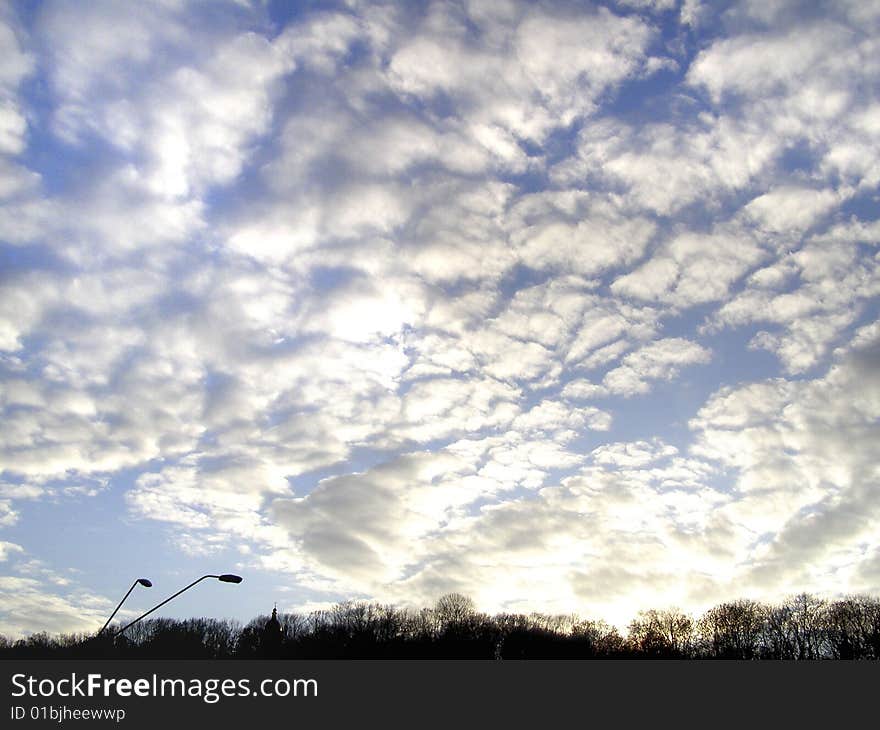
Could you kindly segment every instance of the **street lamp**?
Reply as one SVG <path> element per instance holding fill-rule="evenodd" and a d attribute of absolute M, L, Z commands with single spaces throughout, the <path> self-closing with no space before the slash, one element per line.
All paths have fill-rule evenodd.
<path fill-rule="evenodd" d="M 225 574 L 217 575 L 209 574 L 201 577 L 194 581 L 166 599 L 132 621 L 114 634 L 114 638 L 119 636 L 130 627 L 144 618 L 201 581 L 208 578 L 215 578 L 222 582 L 233 583 L 237 584 L 242 582 L 242 577 L 232 574 Z"/>
<path fill-rule="evenodd" d="M 134 582 L 105 623 L 103 627 L 99 630 L 98 635 L 102 634 L 127 598 L 135 587 L 139 584 L 147 588 L 152 587 L 152 583 L 149 579 L 143 578 L 139 578 Z"/>

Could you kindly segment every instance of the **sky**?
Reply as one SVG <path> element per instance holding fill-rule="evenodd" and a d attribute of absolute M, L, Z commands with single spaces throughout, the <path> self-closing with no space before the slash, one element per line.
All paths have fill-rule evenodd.
<path fill-rule="evenodd" d="M 206 581 L 163 609 L 165 616 L 249 618 L 272 610 L 307 611 L 351 598 L 426 607 L 447 591 L 468 594 L 482 611 L 571 613 L 624 625 L 641 609 L 676 607 L 693 613 L 741 596 L 770 602 L 804 590 L 824 596 L 880 591 L 880 94 L 880 3 L 875 0 L 703 2 L 699 0 L 366 2 L 11 1 L 0 10 L 0 633 L 96 631 L 136 577 L 149 577 L 155 587 L 135 590 L 119 617 L 135 616 L 204 573 L 239 572 L 242 585 Z"/>

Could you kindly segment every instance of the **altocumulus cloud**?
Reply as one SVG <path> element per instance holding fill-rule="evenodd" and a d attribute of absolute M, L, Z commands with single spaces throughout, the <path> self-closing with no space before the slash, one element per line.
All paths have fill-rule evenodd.
<path fill-rule="evenodd" d="M 233 547 L 242 568 L 291 586 L 290 606 L 355 597 L 420 604 L 452 589 L 469 593 L 483 609 L 576 611 L 624 622 L 640 607 L 674 605 L 694 610 L 741 595 L 775 597 L 790 591 L 880 591 L 878 508 L 880 221 L 880 8 L 874 3 L 640 1 L 600 2 L 327 2 L 283 17 L 259 2 L 54 2 L 7 4 L 0 13 L 0 471 L 1 631 L 94 628 L 113 596 L 71 586 L 63 558 L 44 559 L 53 536 L 38 507 L 61 506 L 88 524 L 90 504 L 99 503 L 195 560 Z"/>

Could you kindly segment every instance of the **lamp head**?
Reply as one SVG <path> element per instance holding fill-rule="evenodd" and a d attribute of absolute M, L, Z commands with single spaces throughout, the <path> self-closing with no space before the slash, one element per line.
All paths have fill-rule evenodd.
<path fill-rule="evenodd" d="M 223 582 L 233 583 L 237 584 L 242 582 L 242 577 L 237 575 L 231 574 L 223 574 L 219 576 L 218 575 L 218 579 Z"/>
<path fill-rule="evenodd" d="M 139 578 L 136 582 L 143 586 L 148 588 L 152 587 L 152 583 L 149 579 L 143 578 Z"/>

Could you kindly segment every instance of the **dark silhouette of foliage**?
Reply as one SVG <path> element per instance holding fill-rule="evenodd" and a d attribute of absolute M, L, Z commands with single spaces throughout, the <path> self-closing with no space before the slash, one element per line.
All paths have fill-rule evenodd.
<path fill-rule="evenodd" d="M 718 605 L 706 612 L 698 623 L 698 631 L 701 653 L 712 658 L 749 660 L 757 657 L 761 647 L 761 637 L 766 614 L 766 608 L 754 601 L 740 600 Z"/>
<path fill-rule="evenodd" d="M 853 596 L 836 601 L 827 607 L 824 621 L 827 650 L 834 659 L 880 659 L 880 600 L 867 596 Z"/>
<path fill-rule="evenodd" d="M 694 655 L 695 635 L 694 622 L 691 617 L 677 609 L 659 611 L 653 610 L 643 611 L 630 623 L 627 642 L 633 653 L 647 657 L 666 658 L 686 658 Z"/>
<path fill-rule="evenodd" d="M 704 658 L 747 660 L 768 659 L 880 659 L 880 599 L 869 596 L 848 596 L 831 602 L 803 593 L 772 606 L 745 599 L 718 604 L 697 619 L 677 609 L 641 611 L 630 623 L 625 637 L 603 621 L 584 620 L 575 615 L 514 614 L 504 613 L 493 616 L 478 612 L 471 598 L 453 592 L 439 598 L 433 607 L 417 610 L 364 602 L 342 602 L 329 610 L 260 616 L 246 624 L 209 618 L 194 618 L 181 621 L 164 618 L 147 619 L 129 628 L 122 637 L 114 638 L 115 627 L 100 635 L 66 634 L 53 637 L 42 631 L 14 641 L 0 635 L 0 658 L 299 658 L 308 659 L 357 658 L 590 659 L 609 658 Z"/>

